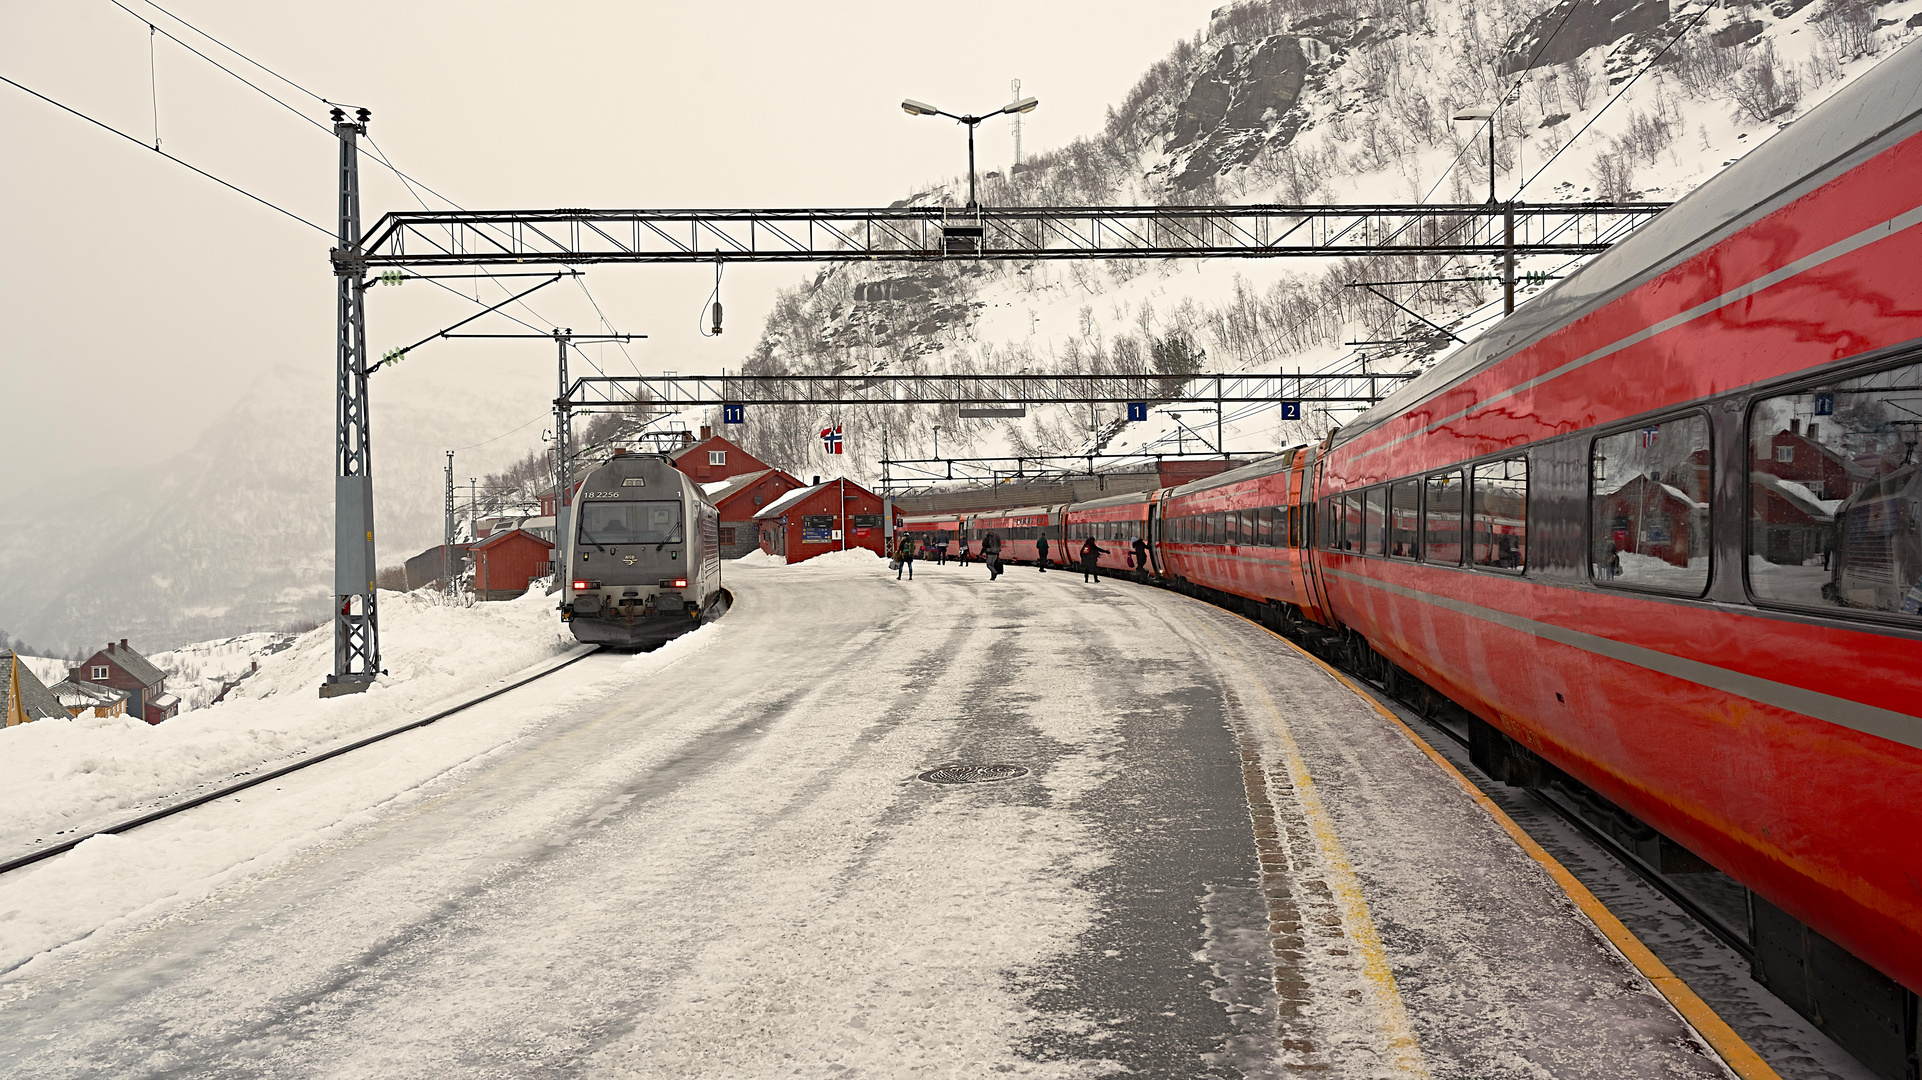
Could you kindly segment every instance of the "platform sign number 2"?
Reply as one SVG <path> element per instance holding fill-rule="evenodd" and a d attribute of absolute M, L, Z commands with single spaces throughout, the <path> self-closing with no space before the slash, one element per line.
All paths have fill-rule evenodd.
<path fill-rule="evenodd" d="M 1301 420 L 1301 401 L 1282 401 L 1280 405 L 1282 420 Z"/>

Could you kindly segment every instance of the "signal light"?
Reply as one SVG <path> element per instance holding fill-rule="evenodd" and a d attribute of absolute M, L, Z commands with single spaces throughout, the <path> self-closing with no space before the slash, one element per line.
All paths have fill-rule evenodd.
<path fill-rule="evenodd" d="M 675 579 L 665 580 L 661 582 L 661 587 L 677 589 L 686 588 L 688 584 L 688 580 L 684 578 L 677 578 Z"/>
<path fill-rule="evenodd" d="M 586 591 L 597 587 L 597 583 L 592 581 L 584 580 L 576 580 L 572 582 L 572 588 L 576 591 Z"/>

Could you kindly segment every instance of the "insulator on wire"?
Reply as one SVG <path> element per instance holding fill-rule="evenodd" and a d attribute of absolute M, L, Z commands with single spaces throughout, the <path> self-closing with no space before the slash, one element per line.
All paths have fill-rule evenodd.
<path fill-rule="evenodd" d="M 405 279 L 405 272 L 398 270 L 381 271 L 379 278 L 380 284 L 399 286 Z"/>
<path fill-rule="evenodd" d="M 723 316 L 721 303 L 717 298 L 712 305 L 712 320 L 711 335 L 718 336 L 722 334 L 722 324 Z"/>

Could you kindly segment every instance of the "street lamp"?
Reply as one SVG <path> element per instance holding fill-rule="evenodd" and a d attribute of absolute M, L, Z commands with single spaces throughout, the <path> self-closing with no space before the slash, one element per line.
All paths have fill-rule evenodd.
<path fill-rule="evenodd" d="M 932 427 L 934 443 L 934 458 L 939 459 L 939 446 L 938 441 L 939 437 L 939 433 L 941 429 L 939 425 L 935 425 Z"/>
<path fill-rule="evenodd" d="M 1485 121 L 1488 127 L 1490 170 L 1489 204 L 1497 203 L 1495 183 L 1495 130 L 1493 122 L 1495 111 L 1492 107 L 1477 107 L 1462 110 L 1452 118 L 1456 121 Z"/>
<path fill-rule="evenodd" d="M 975 191 L 975 154 L 974 143 L 975 127 L 985 119 L 1004 114 L 1027 114 L 1038 108 L 1038 99 L 1030 97 L 1019 100 L 991 113 L 980 115 L 957 115 L 913 99 L 904 99 L 901 107 L 909 116 L 946 116 L 964 124 L 968 129 L 969 167 L 969 195 L 967 208 L 972 210 L 977 207 Z"/>

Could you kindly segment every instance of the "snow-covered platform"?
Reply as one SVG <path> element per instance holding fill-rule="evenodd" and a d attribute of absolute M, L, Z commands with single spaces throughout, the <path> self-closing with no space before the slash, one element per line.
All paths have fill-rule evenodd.
<path fill-rule="evenodd" d="M 0 879 L 0 1074 L 26 1076 L 985 1076 L 1233 1076 L 1726 1077 L 1722 1062 L 1483 808 L 1372 705 L 1260 627 L 1174 593 L 1018 566 L 992 584 L 981 567 L 919 565 L 909 584 L 863 553 L 784 567 L 728 564 L 733 612 L 651 655 L 598 655 L 447 721 Z M 943 765 L 1010 765 L 1026 773 L 997 783 L 935 784 L 918 777 Z"/>

